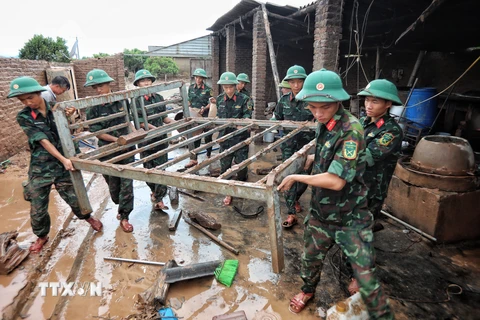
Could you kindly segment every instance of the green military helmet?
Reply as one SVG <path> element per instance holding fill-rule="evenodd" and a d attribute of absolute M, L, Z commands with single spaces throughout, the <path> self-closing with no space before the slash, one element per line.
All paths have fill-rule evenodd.
<path fill-rule="evenodd" d="M 358 93 L 358 96 L 371 96 L 391 101 L 393 105 L 403 105 L 398 95 L 398 91 L 396 86 L 391 82 L 385 79 L 378 79 L 372 81 L 367 85 L 365 89 Z"/>
<path fill-rule="evenodd" d="M 236 78 L 236 75 L 232 72 L 224 72 L 220 77 L 219 81 L 216 83 L 222 85 L 234 84 L 238 84 L 238 82 Z"/>
<path fill-rule="evenodd" d="M 7 97 L 8 98 L 10 98 L 18 96 L 23 94 L 37 92 L 46 91 L 46 89 L 41 86 L 36 80 L 30 77 L 23 76 L 15 79 L 10 83 L 10 91 Z"/>
<path fill-rule="evenodd" d="M 84 87 L 92 86 L 94 85 L 111 82 L 114 81 L 104 70 L 100 69 L 94 69 L 87 73 L 86 80 Z"/>
<path fill-rule="evenodd" d="M 135 75 L 135 79 L 133 83 L 136 87 L 137 86 L 137 82 L 142 79 L 148 78 L 152 80 L 152 82 L 155 82 L 156 78 L 147 70 L 146 69 L 142 69 L 138 71 L 137 71 Z"/>
<path fill-rule="evenodd" d="M 207 75 L 205 70 L 200 68 L 197 68 L 194 72 L 192 76 L 192 77 L 197 76 L 204 77 L 202 78 L 207 78 Z"/>
<path fill-rule="evenodd" d="M 283 80 L 300 79 L 305 79 L 307 76 L 305 69 L 301 66 L 297 65 L 293 65 L 295 66 L 290 67 L 287 71 L 286 77 Z"/>
<path fill-rule="evenodd" d="M 350 96 L 343 88 L 342 82 L 339 75 L 336 73 L 322 68 L 321 70 L 312 72 L 305 80 L 302 90 L 297 94 L 296 99 L 300 101 L 315 102 L 335 102 L 349 100 Z"/>
<path fill-rule="evenodd" d="M 248 75 L 244 73 L 239 73 L 237 77 L 237 81 L 242 81 L 247 83 L 251 83 L 250 82 Z"/>
<path fill-rule="evenodd" d="M 280 88 L 284 88 L 291 89 L 290 84 L 287 82 L 289 81 L 283 80 L 279 85 Z"/>

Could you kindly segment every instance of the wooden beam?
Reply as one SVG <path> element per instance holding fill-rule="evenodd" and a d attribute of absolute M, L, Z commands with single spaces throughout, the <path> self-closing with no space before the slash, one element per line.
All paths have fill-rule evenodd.
<path fill-rule="evenodd" d="M 287 22 L 300 27 L 308 28 L 310 26 L 306 23 L 292 18 L 287 17 L 289 16 L 284 16 L 272 13 L 273 12 L 268 12 L 268 16 L 279 20 L 282 22 Z M 272 25 L 273 27 L 273 22 Z"/>
<path fill-rule="evenodd" d="M 414 31 L 418 23 L 423 23 L 428 16 L 432 13 L 441 5 L 448 0 L 432 0 L 431 4 L 428 6 L 416 20 L 416 21 L 407 28 L 399 37 L 395 42 L 395 45 L 408 33 L 411 31 Z"/>
<path fill-rule="evenodd" d="M 272 68 L 272 72 L 274 77 L 275 84 L 275 88 L 278 88 L 280 82 L 277 65 L 276 60 L 274 47 L 268 17 L 268 12 L 267 12 L 265 4 L 262 3 L 261 6 L 262 8 L 265 27 L 270 58 Z M 280 90 L 275 90 L 276 92 L 277 97 L 277 101 L 280 100 Z"/>

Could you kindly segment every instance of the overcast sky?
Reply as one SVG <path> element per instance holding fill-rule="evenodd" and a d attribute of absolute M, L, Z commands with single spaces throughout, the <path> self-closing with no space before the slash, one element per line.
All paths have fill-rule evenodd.
<path fill-rule="evenodd" d="M 4 8 L 0 22 L 0 56 L 9 57 L 15 57 L 26 42 L 36 34 L 40 34 L 54 39 L 58 36 L 65 39 L 70 50 L 77 36 L 79 41 L 79 51 L 81 57 L 89 57 L 96 53 L 102 52 L 111 54 L 122 52 L 124 48 L 147 50 L 149 45 L 166 46 L 198 37 L 210 33 L 206 28 L 210 27 L 217 19 L 235 6 L 241 0 L 153 0 L 121 1 L 83 0 L 77 1 L 23 0 L 8 2 L 8 9 Z M 271 3 L 300 7 L 312 2 L 314 0 L 272 0 Z"/>

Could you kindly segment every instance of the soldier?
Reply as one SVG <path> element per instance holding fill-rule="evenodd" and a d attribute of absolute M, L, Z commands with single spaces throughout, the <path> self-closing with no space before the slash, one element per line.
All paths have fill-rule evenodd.
<path fill-rule="evenodd" d="M 390 116 L 389 112 L 391 105 L 402 105 L 396 86 L 390 81 L 383 79 L 378 79 L 369 83 L 365 89 L 358 93 L 358 96 L 365 97 L 365 105 L 367 116 L 360 120 L 364 129 L 364 136 L 366 143 L 366 156 L 367 166 L 364 176 L 364 180 L 369 190 L 367 196 L 368 208 L 373 215 L 375 219 L 379 218 L 383 202 L 387 195 L 388 187 L 396 166 L 397 161 L 401 153 L 401 143 L 403 139 L 403 131 L 394 118 Z M 357 281 L 353 279 L 348 288 L 351 294 L 357 293 L 358 289 Z M 383 226 L 379 223 L 375 223 L 374 230 L 380 230 Z"/>
<path fill-rule="evenodd" d="M 250 81 L 248 75 L 244 73 L 240 73 L 237 77 L 238 84 L 236 86 L 237 91 L 246 95 L 249 97 L 251 97 L 251 96 L 250 92 L 246 89 L 246 84 L 251 82 Z"/>
<path fill-rule="evenodd" d="M 113 202 L 118 205 L 118 212 L 117 217 L 120 221 L 120 225 L 124 232 L 128 233 L 133 231 L 133 227 L 129 222 L 129 215 L 134 206 L 133 181 L 129 179 L 103 175 L 108 185 L 110 194 Z M 92 87 L 98 95 L 102 95 L 112 93 L 110 84 L 113 80 L 104 70 L 98 69 L 94 69 L 87 73 L 85 87 Z M 94 106 L 87 110 L 87 119 L 89 120 L 110 115 L 124 111 L 123 105 L 121 101 L 115 101 L 115 102 Z M 127 127 L 126 127 L 97 135 L 99 148 L 100 147 L 116 142 L 119 137 L 123 135 L 127 135 L 129 131 Z M 124 116 L 99 122 L 90 125 L 89 130 L 95 132 L 117 125 L 124 123 Z M 126 164 L 134 161 L 134 156 L 117 162 L 119 164 Z M 103 158 L 101 160 L 108 160 L 121 154 L 116 153 Z"/>
<path fill-rule="evenodd" d="M 274 119 L 279 120 L 304 121 L 313 121 L 313 116 L 308 107 L 308 102 L 296 101 L 296 95 L 302 90 L 304 81 L 307 76 L 304 68 L 298 65 L 294 65 L 288 69 L 287 74 L 283 81 L 287 81 L 291 91 L 280 98 L 274 111 Z M 287 219 L 281 224 L 285 228 L 289 228 L 298 223 L 296 214 L 302 211 L 299 201 L 301 196 L 305 191 L 308 185 L 297 183 L 285 193 L 285 198 L 287 209 Z M 282 160 L 285 161 L 304 146 L 314 139 L 314 132 L 301 132 L 291 139 L 281 145 L 282 155 Z M 292 130 L 284 130 L 286 135 Z"/>
<path fill-rule="evenodd" d="M 250 98 L 236 90 L 236 85 L 238 82 L 234 73 L 230 72 L 224 72 L 217 83 L 221 85 L 224 92 L 216 98 L 211 98 L 210 101 L 217 104 L 217 114 L 218 118 L 233 118 L 240 119 L 251 118 L 252 115 L 253 105 Z M 221 164 L 221 173 L 226 172 L 232 165 L 233 160 L 235 164 L 239 164 L 248 158 L 248 146 L 245 146 L 230 154 L 220 160 Z M 220 153 L 241 142 L 246 140 L 250 134 L 247 131 L 220 143 Z M 238 180 L 243 181 L 247 181 L 248 168 L 246 167 L 237 173 Z M 227 128 L 219 132 L 219 138 L 237 130 L 234 128 Z M 232 196 L 226 196 L 223 202 L 226 205 L 230 205 L 232 201 Z"/>
<path fill-rule="evenodd" d="M 282 95 L 285 95 L 291 92 L 291 88 L 288 82 L 289 81 L 283 80 L 279 85 L 279 87 L 281 91 Z"/>
<path fill-rule="evenodd" d="M 46 90 L 41 93 L 43 99 L 44 98 L 49 104 L 53 105 L 55 104 L 57 100 L 57 96 L 62 94 L 70 89 L 70 83 L 69 81 L 66 77 L 62 76 L 57 76 L 53 78 L 51 83 L 43 87 Z"/>
<path fill-rule="evenodd" d="M 74 190 L 69 171 L 75 170 L 71 161 L 64 157 L 57 129 L 52 111 L 46 100 L 42 98 L 41 93 L 47 89 L 39 85 L 37 81 L 29 77 L 20 77 L 13 80 L 10 84 L 10 91 L 7 98 L 17 97 L 25 106 L 17 115 L 16 120 L 28 138 L 28 142 L 31 155 L 27 182 L 24 186 L 24 194 L 25 200 L 31 203 L 30 215 L 33 232 L 38 238 L 29 248 L 30 252 L 35 253 L 40 252 L 47 241 L 50 228 L 50 217 L 48 213 L 49 196 L 52 184 L 54 185 L 59 194 L 67 203 L 78 218 L 87 221 L 96 232 L 102 230 L 102 223 L 89 214 L 83 214 L 80 207 Z M 74 113 L 75 108 L 71 107 L 65 111 L 67 117 Z"/>
<path fill-rule="evenodd" d="M 304 87 L 297 95 L 298 100 L 308 102 L 310 110 L 318 122 L 315 154 L 308 157 L 304 167 L 308 168 L 313 165 L 312 175 L 288 175 L 276 189 L 283 191 L 288 190 L 296 182 L 301 182 L 312 186 L 312 192 L 310 212 L 305 219 L 304 250 L 302 257 L 301 276 L 304 282 L 301 292 L 291 299 L 289 308 L 292 313 L 300 313 L 313 296 L 319 282 L 324 259 L 329 249 L 335 243 L 339 246 L 352 265 L 355 277 L 360 285 L 360 293 L 367 307 L 371 319 L 394 319 L 389 303 L 375 274 L 375 268 L 372 226 L 373 218 L 367 207 L 367 188 L 363 181 L 363 175 L 367 164 L 363 128 L 359 121 L 342 106 L 341 101 L 349 100 L 351 96 L 343 89 L 340 77 L 334 72 L 323 69 L 311 73 L 306 79 Z"/>
<path fill-rule="evenodd" d="M 212 89 L 205 82 L 207 75 L 204 69 L 199 68 L 194 71 L 193 75 L 195 83 L 189 86 L 188 93 L 188 98 L 189 106 L 195 110 L 199 114 L 203 117 L 208 117 L 209 109 L 210 107 L 209 100 L 212 96 Z M 197 155 L 191 155 L 189 163 L 184 168 L 189 168 L 194 166 L 198 164 Z M 206 143 L 212 142 L 212 134 L 204 138 Z M 194 147 L 196 148 L 200 147 L 201 140 L 194 141 Z M 207 157 L 209 158 L 212 152 L 212 148 L 210 146 L 207 150 Z"/>
<path fill-rule="evenodd" d="M 166 194 L 168 186 L 146 182 L 151 190 L 151 200 L 155 203 L 154 208 L 158 210 L 163 210 L 168 209 L 163 202 L 163 198 Z M 140 126 L 144 128 L 144 121 L 140 106 L 140 102 L 143 98 L 144 106 L 146 106 L 164 101 L 164 97 L 156 93 L 151 94 L 136 98 L 136 103 Z M 134 85 L 140 87 L 146 87 L 151 85 L 157 79 L 147 70 L 143 69 L 138 71 L 135 75 Z M 164 124 L 169 124 L 176 121 L 165 115 L 162 116 L 148 121 L 149 129 L 155 129 Z M 144 168 L 152 169 L 168 161 L 168 154 L 164 154 L 164 155 L 146 162 L 143 164 Z M 140 153 L 142 159 L 162 150 L 168 147 L 168 144 L 162 144 L 158 146 Z M 166 105 L 146 109 L 147 116 L 150 117 L 156 114 L 166 111 Z M 167 135 L 166 134 L 159 137 L 159 140 L 166 139 Z M 145 146 L 141 144 L 140 147 Z"/>

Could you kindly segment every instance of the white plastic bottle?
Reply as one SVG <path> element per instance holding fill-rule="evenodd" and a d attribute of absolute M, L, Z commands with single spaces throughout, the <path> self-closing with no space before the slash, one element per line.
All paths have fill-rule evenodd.
<path fill-rule="evenodd" d="M 369 318 L 368 312 L 359 292 L 345 300 L 337 303 L 333 306 L 327 311 L 327 320 L 368 320 Z"/>

